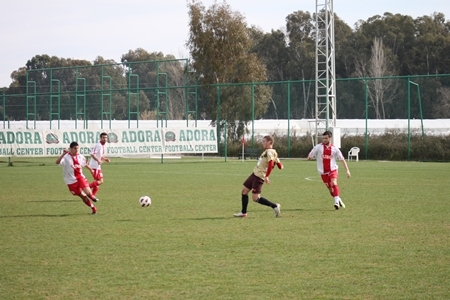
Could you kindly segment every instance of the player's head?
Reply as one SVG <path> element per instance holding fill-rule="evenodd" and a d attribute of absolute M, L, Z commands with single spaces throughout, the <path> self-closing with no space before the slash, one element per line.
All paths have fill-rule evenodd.
<path fill-rule="evenodd" d="M 268 135 L 264 136 L 262 141 L 263 145 L 263 146 L 265 149 L 272 148 L 274 140 L 272 136 Z"/>
<path fill-rule="evenodd" d="M 104 145 L 107 142 L 108 138 L 108 134 L 106 132 L 102 132 L 100 135 L 100 143 Z"/>
<path fill-rule="evenodd" d="M 329 145 L 331 141 L 332 135 L 331 131 L 325 131 L 322 136 L 322 144 Z"/>
<path fill-rule="evenodd" d="M 79 144 L 76 142 L 72 142 L 69 147 L 70 147 L 69 151 L 71 155 L 75 155 L 79 154 Z"/>

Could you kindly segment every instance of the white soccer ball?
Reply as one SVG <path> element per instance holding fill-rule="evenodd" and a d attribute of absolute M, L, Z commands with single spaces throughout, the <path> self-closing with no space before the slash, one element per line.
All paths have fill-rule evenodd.
<path fill-rule="evenodd" d="M 140 196 L 139 203 L 141 207 L 147 207 L 150 205 L 151 205 L 151 198 L 147 196 L 142 196 L 141 198 Z"/>

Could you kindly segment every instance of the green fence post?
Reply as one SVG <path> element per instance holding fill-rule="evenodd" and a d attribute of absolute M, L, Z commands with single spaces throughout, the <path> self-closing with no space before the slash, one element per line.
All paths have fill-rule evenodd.
<path fill-rule="evenodd" d="M 5 128 L 6 117 L 6 113 L 5 110 L 6 112 L 5 106 L 6 108 L 6 97 L 4 93 L 2 95 L 2 103 L 3 103 L 2 107 L 3 113 L 2 111 L 3 117 L 3 128 Z"/>
<path fill-rule="evenodd" d="M 407 107 L 408 125 L 408 132 L 407 137 L 408 135 L 407 148 L 407 160 L 410 160 L 410 142 L 411 138 L 410 125 L 410 82 L 411 84 L 410 76 L 408 76 L 407 87 Z"/>
<path fill-rule="evenodd" d="M 191 71 L 187 71 L 186 82 L 186 103 L 185 107 L 186 125 L 188 126 L 189 121 L 188 116 L 192 113 L 195 117 L 195 127 L 197 127 L 198 113 L 198 86 L 196 81 L 195 84 L 194 91 L 190 91 L 192 88 L 189 83 L 189 73 L 195 73 Z M 193 96 L 194 106 L 194 110 L 190 110 L 190 105 L 191 95 Z"/>
<path fill-rule="evenodd" d="M 159 72 L 158 68 L 157 75 L 157 93 L 156 91 L 157 97 L 157 104 L 156 102 L 157 110 L 157 121 L 159 121 L 159 119 L 160 115 L 164 115 L 165 123 L 165 127 L 167 127 L 168 113 L 169 100 L 168 93 L 168 74 L 166 73 Z M 164 83 L 163 90 L 161 93 L 160 90 L 159 78 L 160 74 L 164 76 Z M 160 108 L 161 106 L 161 101 L 160 96 L 164 96 L 164 108 L 163 112 Z M 161 119 L 161 127 L 163 127 L 163 119 Z M 159 65 L 158 63 L 158 67 L 159 69 Z"/>
<path fill-rule="evenodd" d="M 50 123 L 50 129 L 52 129 L 53 114 L 57 116 L 58 124 L 58 129 L 60 129 L 60 80 L 56 79 L 53 79 L 53 70 L 50 70 L 50 106 L 49 104 L 50 111 L 49 115 Z M 54 113 L 53 104 L 53 98 L 56 98 L 57 104 L 57 111 L 55 112 Z M 56 94 L 53 90 L 53 83 L 57 83 L 56 84 L 57 89 Z"/>
<path fill-rule="evenodd" d="M 365 84 L 365 125 L 365 158 L 367 161 L 368 157 L 368 108 L 369 110 L 368 100 L 369 96 L 368 91 L 369 87 L 368 86 L 368 82 L 367 78 L 364 78 Z"/>
<path fill-rule="evenodd" d="M 225 129 L 224 138 L 225 139 L 224 146 L 224 154 L 225 162 L 227 162 L 227 146 L 228 140 L 227 136 L 228 138 L 227 131 L 227 123 L 228 123 L 226 120 L 224 127 L 225 125 Z"/>
<path fill-rule="evenodd" d="M 36 82 L 34 81 L 28 81 L 27 79 L 26 94 L 26 128 L 29 128 L 28 125 L 29 116 L 33 116 L 34 123 L 34 127 L 32 128 L 36 128 Z M 29 111 L 29 100 L 30 98 L 33 102 L 33 111 L 31 114 Z M 32 95 L 29 95 L 29 84 L 32 84 L 33 86 L 33 90 Z"/>
<path fill-rule="evenodd" d="M 252 147 L 254 147 L 254 130 L 255 112 L 255 105 L 254 88 L 254 82 L 251 83 L 252 103 Z"/>
<path fill-rule="evenodd" d="M 129 68 L 128 77 L 128 128 L 130 128 L 130 125 L 131 115 L 134 114 L 136 115 L 136 122 L 138 128 L 139 126 L 139 76 L 138 74 L 131 74 L 132 70 L 130 66 Z M 136 111 L 131 111 L 131 95 L 135 95 L 136 97 L 135 101 L 136 107 Z M 135 92 L 132 92 L 131 80 L 132 78 L 136 78 L 136 85 Z"/>
<path fill-rule="evenodd" d="M 102 74 L 102 85 L 101 100 L 102 98 L 101 107 L 101 128 L 103 128 L 103 122 L 105 115 L 109 121 L 109 127 L 111 130 L 112 112 L 112 78 L 109 76 L 103 76 Z M 108 91 L 106 94 L 104 91 L 104 86 L 106 80 L 108 83 Z M 106 112 L 104 106 L 105 96 L 108 103 L 108 109 Z M 102 72 L 103 74 L 103 70 L 102 68 Z"/>
<path fill-rule="evenodd" d="M 290 95 L 291 83 L 289 80 L 287 83 L 287 92 L 288 110 L 288 157 L 290 157 L 290 144 L 291 140 L 290 133 Z"/>
<path fill-rule="evenodd" d="M 410 84 L 412 84 L 416 86 L 417 87 L 418 99 L 419 109 L 421 122 L 422 138 L 423 140 L 424 138 L 424 134 L 423 117 L 422 108 L 420 92 L 420 88 L 419 84 L 416 83 L 412 81 L 410 81 Z"/>
<path fill-rule="evenodd" d="M 85 129 L 87 128 L 86 111 L 86 79 L 84 78 L 78 77 L 78 68 L 76 71 L 76 85 L 75 90 L 76 88 L 75 97 L 75 128 L 77 129 L 78 120 L 78 116 L 81 115 L 82 116 L 83 124 L 83 128 Z M 82 105 L 83 109 L 82 112 L 79 112 L 78 102 L 80 97 L 82 100 Z M 82 89 L 81 93 L 79 90 L 79 83 L 81 83 Z"/>
<path fill-rule="evenodd" d="M 217 88 L 217 119 L 216 117 L 217 129 L 218 145 L 218 149 L 220 149 L 220 114 L 220 85 L 218 85 Z M 219 154 L 220 156 L 220 151 Z"/>

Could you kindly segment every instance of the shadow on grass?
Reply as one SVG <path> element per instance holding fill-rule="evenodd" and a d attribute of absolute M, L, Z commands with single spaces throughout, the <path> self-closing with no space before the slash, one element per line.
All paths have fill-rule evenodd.
<path fill-rule="evenodd" d="M 229 217 L 203 217 L 199 218 L 186 218 L 189 220 L 197 220 L 199 221 L 204 220 L 216 220 L 225 219 L 229 219 Z"/>
<path fill-rule="evenodd" d="M 295 208 L 297 209 L 283 209 L 281 212 L 281 213 L 287 211 L 311 211 L 328 212 L 334 212 L 335 210 L 334 208 L 326 209 L 319 209 L 315 208 L 311 209 L 299 208 Z"/>
<path fill-rule="evenodd" d="M 28 200 L 27 202 L 51 202 L 49 203 L 54 202 L 72 202 L 75 200 L 69 200 L 65 199 L 67 200 Z"/>
<path fill-rule="evenodd" d="M 80 213 L 76 214 L 58 214 L 54 215 L 50 214 L 41 214 L 31 215 L 33 214 L 25 215 L 20 215 L 2 216 L 0 214 L 0 219 L 13 218 L 21 218 L 40 217 L 45 217 L 49 218 L 58 217 L 65 217 L 74 216 L 85 215 L 85 213 Z"/>

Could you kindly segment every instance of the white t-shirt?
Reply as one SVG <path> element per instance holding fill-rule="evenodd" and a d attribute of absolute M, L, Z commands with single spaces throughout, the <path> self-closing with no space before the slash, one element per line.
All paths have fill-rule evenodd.
<path fill-rule="evenodd" d="M 83 155 L 79 154 L 75 156 L 73 156 L 68 153 L 60 160 L 60 165 L 63 166 L 63 178 L 66 184 L 72 184 L 76 182 L 77 182 L 77 178 L 81 177 L 85 177 L 82 172 L 82 167 L 86 166 L 86 159 Z"/>
<path fill-rule="evenodd" d="M 104 154 L 104 145 L 102 145 L 99 141 L 92 149 L 90 154 L 95 156 L 95 157 L 101 161 L 102 158 Z M 89 166 L 93 169 L 101 169 L 101 165 L 99 165 L 97 161 L 91 157 L 89 162 Z"/>
<path fill-rule="evenodd" d="M 317 162 L 317 169 L 320 174 L 326 174 L 330 172 L 338 169 L 337 160 L 343 160 L 344 158 L 340 149 L 335 146 L 331 144 L 327 146 L 321 143 L 316 145 L 309 154 L 309 157 L 316 158 Z"/>

